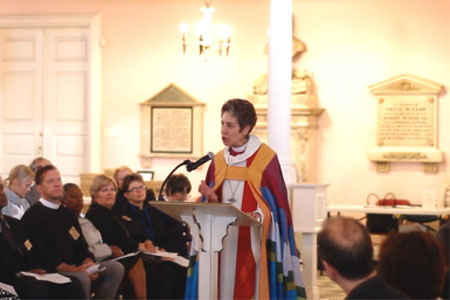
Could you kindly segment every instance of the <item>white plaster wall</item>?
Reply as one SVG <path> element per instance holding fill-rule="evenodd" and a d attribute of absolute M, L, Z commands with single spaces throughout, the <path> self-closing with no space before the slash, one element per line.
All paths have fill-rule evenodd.
<path fill-rule="evenodd" d="M 321 106 L 327 109 L 320 119 L 318 165 L 319 182 L 330 184 L 328 199 L 333 202 L 362 203 L 369 192 L 385 193 L 392 190 L 397 196 L 420 203 L 423 190 L 439 190 L 440 185 L 449 178 L 446 162 L 439 164 L 439 174 L 424 174 L 420 164 L 400 163 L 391 165 L 391 172 L 382 174 L 376 172 L 374 164 L 367 160 L 365 153 L 375 145 L 375 100 L 366 86 L 402 73 L 410 73 L 438 82 L 450 88 L 450 0 L 294 0 L 295 35 L 306 43 L 308 50 L 295 65 L 299 69 L 305 68 L 314 73 Z M 217 151 L 222 147 L 220 136 L 220 107 L 225 100 L 234 97 L 244 97 L 251 92 L 254 79 L 267 71 L 267 56 L 261 51 L 267 41 L 269 0 L 216 0 L 214 20 L 226 22 L 233 26 L 233 44 L 230 57 L 224 60 L 211 60 L 205 64 L 195 55 L 182 56 L 178 24 L 183 21 L 192 23 L 201 17 L 199 9 L 203 2 L 199 0 L 1 0 L 0 14 L 102 13 L 102 32 L 108 44 L 102 50 L 102 109 L 101 164 L 103 168 L 114 168 L 125 163 L 134 169 L 141 169 L 139 154 L 139 104 L 173 82 L 201 101 L 206 103 L 204 139 L 204 152 Z M 446 116 L 450 111 L 450 98 L 445 93 L 440 99 L 439 134 L 439 148 L 446 152 L 446 161 L 450 151 L 450 121 Z M 156 159 L 151 169 L 156 170 L 156 179 L 163 179 L 180 160 Z M 203 168 L 189 175 L 195 191 L 207 168 Z"/>
<path fill-rule="evenodd" d="M 443 182 L 450 179 L 446 162 L 439 164 L 439 174 L 424 174 L 421 164 L 405 163 L 392 163 L 390 173 L 377 173 L 374 164 L 367 160 L 366 155 L 368 150 L 375 147 L 375 119 L 376 103 L 375 98 L 368 90 L 367 86 L 402 73 L 411 73 L 450 87 L 450 1 L 401 0 L 397 1 L 383 0 L 344 1 L 322 0 L 308 1 L 301 0 L 293 2 L 296 15 L 296 33 L 308 46 L 309 50 L 297 65 L 311 71 L 315 74 L 321 106 L 326 108 L 325 114 L 321 117 L 319 135 L 319 182 L 330 183 L 329 192 L 329 200 L 333 202 L 363 203 L 368 193 L 375 192 L 381 195 L 392 191 L 398 198 L 405 198 L 417 203 L 421 203 L 423 191 L 434 190 L 439 197 L 440 187 Z M 439 148 L 445 152 L 445 161 L 448 161 L 450 149 L 449 127 L 450 98 L 446 93 L 440 98 L 439 130 Z"/>

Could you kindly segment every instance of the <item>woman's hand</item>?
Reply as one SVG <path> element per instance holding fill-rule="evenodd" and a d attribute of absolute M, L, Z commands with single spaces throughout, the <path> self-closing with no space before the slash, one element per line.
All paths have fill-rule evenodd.
<path fill-rule="evenodd" d="M 144 240 L 144 245 L 146 249 L 147 252 L 155 253 L 156 252 L 156 248 L 151 240 L 146 240 L 145 242 Z"/>
<path fill-rule="evenodd" d="M 115 258 L 120 257 L 124 255 L 122 251 L 119 247 L 115 245 L 110 245 L 112 246 L 109 246 L 111 250 L 112 254 L 112 257 Z"/>
<path fill-rule="evenodd" d="M 205 181 L 202 180 L 199 186 L 198 190 L 202 195 L 208 202 L 216 203 L 218 202 L 218 198 L 216 194 L 212 188 L 208 187 L 208 186 Z"/>
<path fill-rule="evenodd" d="M 262 216 L 259 212 L 255 211 L 255 212 L 246 213 L 255 219 L 259 222 L 263 221 L 262 220 Z"/>
<path fill-rule="evenodd" d="M 34 269 L 26 271 L 28 272 L 37 274 L 42 275 L 46 274 L 46 270 L 44 269 Z"/>
<path fill-rule="evenodd" d="M 99 274 L 98 273 L 92 274 L 87 271 L 87 269 L 91 266 L 95 265 L 95 262 L 90 259 L 85 259 L 83 263 L 79 266 L 76 268 L 79 268 L 80 271 L 86 273 L 89 277 L 91 281 L 95 281 L 99 276 Z"/>

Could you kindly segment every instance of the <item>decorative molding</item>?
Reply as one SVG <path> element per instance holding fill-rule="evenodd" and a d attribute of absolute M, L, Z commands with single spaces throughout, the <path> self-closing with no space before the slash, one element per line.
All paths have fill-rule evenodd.
<path fill-rule="evenodd" d="M 403 94 L 427 94 L 438 95 L 444 90 L 444 86 L 438 83 L 413 75 L 409 74 L 402 74 L 391 78 L 369 86 L 369 90 L 376 95 Z"/>
<path fill-rule="evenodd" d="M 300 182 L 305 183 L 312 183 L 316 182 L 317 162 L 317 139 L 318 119 L 325 109 L 321 108 L 309 108 L 302 106 L 293 106 L 291 110 L 291 147 L 292 159 L 299 173 Z M 254 106 L 257 114 L 257 124 L 255 125 L 254 132 L 262 141 L 267 142 L 267 106 L 260 103 L 260 104 Z M 261 95 L 257 98 L 261 101 Z M 249 96 L 249 99 L 254 99 L 253 97 Z"/>
<path fill-rule="evenodd" d="M 387 89 L 385 90 L 400 91 L 419 91 L 423 88 L 421 86 L 417 85 L 411 83 L 406 80 L 402 80 L 404 81 L 399 82 L 394 85 L 391 86 Z"/>
<path fill-rule="evenodd" d="M 388 162 L 376 162 L 376 168 L 378 172 L 389 172 L 390 170 L 390 163 Z"/>
<path fill-rule="evenodd" d="M 423 169 L 425 173 L 437 173 L 438 171 L 438 164 L 436 163 L 424 163 L 423 165 Z"/>
<path fill-rule="evenodd" d="M 383 154 L 383 158 L 389 159 L 404 160 L 422 160 L 427 158 L 427 156 L 425 154 L 417 152 L 389 152 Z"/>

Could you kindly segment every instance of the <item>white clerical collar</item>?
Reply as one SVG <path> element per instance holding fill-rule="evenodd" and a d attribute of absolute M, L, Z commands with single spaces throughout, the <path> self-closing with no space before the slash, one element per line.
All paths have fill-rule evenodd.
<path fill-rule="evenodd" d="M 241 153 L 245 151 L 247 147 L 248 143 L 248 140 L 247 143 L 246 143 L 243 145 L 239 147 L 231 147 L 232 150 L 238 153 Z"/>
<path fill-rule="evenodd" d="M 60 206 L 60 204 L 56 204 L 45 199 L 41 197 L 38 201 L 46 207 L 51 209 L 55 209 L 55 210 L 59 208 Z"/>
<path fill-rule="evenodd" d="M 232 165 L 245 161 L 250 157 L 258 150 L 261 145 L 261 140 L 260 142 L 259 138 L 254 135 L 250 135 L 249 138 L 248 142 L 244 145 L 240 147 L 233 148 L 234 151 L 239 152 L 244 151 L 244 152 L 235 156 L 230 156 L 229 151 L 230 146 L 227 146 L 225 151 L 224 152 L 225 161 L 226 161 L 228 165 Z"/>

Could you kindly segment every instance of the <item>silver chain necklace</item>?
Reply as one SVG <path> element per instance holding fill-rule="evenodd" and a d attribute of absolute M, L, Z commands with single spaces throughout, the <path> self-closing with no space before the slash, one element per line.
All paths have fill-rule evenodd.
<path fill-rule="evenodd" d="M 228 183 L 231 194 L 231 198 L 227 198 L 229 199 L 227 200 L 229 203 L 233 203 L 237 201 L 237 198 L 236 200 L 235 195 L 239 186 L 239 185 L 241 182 L 242 181 L 238 181 L 234 190 L 233 189 L 231 185 L 231 180 L 228 180 Z"/>
<path fill-rule="evenodd" d="M 237 201 L 237 200 L 235 197 L 235 195 L 239 186 L 241 182 L 242 181 L 238 181 L 236 185 L 234 191 L 231 185 L 231 180 L 228 180 L 228 183 L 231 194 L 231 198 L 228 198 L 228 202 L 231 203 L 233 203 Z M 238 147 L 236 147 L 236 149 L 241 148 L 243 149 L 238 149 L 241 151 L 238 151 L 234 149 L 232 150 L 239 153 L 239 155 L 243 153 L 245 153 L 246 150 L 248 145 L 248 139 L 247 142 L 245 145 Z M 230 151 L 233 147 L 230 146 Z M 232 157 L 231 154 L 230 157 Z"/>

